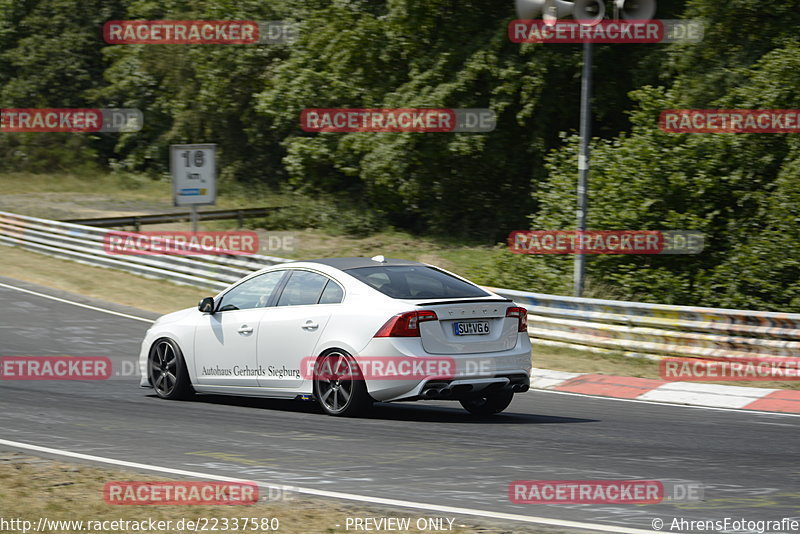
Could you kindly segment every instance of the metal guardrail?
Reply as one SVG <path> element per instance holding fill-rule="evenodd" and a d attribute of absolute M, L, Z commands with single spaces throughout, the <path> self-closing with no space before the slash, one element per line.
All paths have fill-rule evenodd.
<path fill-rule="evenodd" d="M 184 212 L 179 213 L 153 214 L 129 216 L 64 220 L 60 222 L 104 228 L 126 226 L 134 226 L 137 232 L 142 225 L 189 221 L 191 214 Z M 279 207 L 270 207 L 266 208 L 251 208 L 202 211 L 198 211 L 198 220 L 214 220 L 237 219 L 241 227 L 245 218 L 261 217 L 283 208 Z"/>
<path fill-rule="evenodd" d="M 176 256 L 170 255 L 148 256 L 131 255 L 121 256 L 108 255 L 104 246 L 104 238 L 108 230 L 77 224 L 54 221 L 4 212 L 0 212 L 0 242 L 38 252 L 97 266 L 119 269 L 152 278 L 166 279 L 177 283 L 217 290 L 223 289 L 233 282 L 254 271 L 270 265 L 292 261 L 284 258 L 258 255 L 214 255 Z"/>
<path fill-rule="evenodd" d="M 677 306 L 559 296 L 492 288 L 487 288 L 525 306 L 529 312 L 529 333 L 534 341 L 542 344 L 583 348 L 600 352 L 619 352 L 626 355 L 656 358 L 666 356 L 712 359 L 717 358 L 749 358 L 800 357 L 800 314 L 720 309 L 699 307 Z"/>
<path fill-rule="evenodd" d="M 525 306 L 529 312 L 529 333 L 534 343 L 652 358 L 675 356 L 698 358 L 756 358 L 800 356 L 800 314 L 778 313 L 664 305 L 558 296 L 496 288 L 486 288 Z M 266 266 L 293 261 L 283 258 L 257 255 L 241 256 L 113 256 L 106 253 L 103 242 L 108 230 L 89 226 L 0 212 L 0 242 L 38 252 L 97 266 L 119 269 L 148 277 L 166 279 L 181 284 L 219 290 L 242 277 Z"/>

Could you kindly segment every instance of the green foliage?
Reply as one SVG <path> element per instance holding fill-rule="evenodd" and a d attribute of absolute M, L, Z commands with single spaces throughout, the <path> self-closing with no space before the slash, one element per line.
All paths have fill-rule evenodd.
<path fill-rule="evenodd" d="M 164 177 L 170 143 L 211 142 L 219 146 L 222 191 L 246 189 L 255 203 L 261 190 L 286 191 L 292 205 L 262 221 L 272 229 L 315 227 L 361 237 L 387 227 L 495 243 L 516 229 L 573 229 L 574 218 L 581 46 L 509 43 L 506 24 L 513 18 L 513 1 L 479 0 L 0 0 L 0 106 L 5 107 L 133 107 L 145 112 L 142 132 L 110 135 L 0 134 L 0 170 L 95 172 L 105 166 L 126 177 L 135 172 Z M 800 141 L 790 135 L 666 134 L 656 124 L 663 108 L 800 108 L 800 1 L 778 0 L 766 8 L 749 0 L 659 0 L 660 18 L 703 18 L 708 24 L 704 42 L 668 45 L 596 45 L 589 225 L 593 229 L 693 229 L 706 234 L 707 250 L 696 256 L 608 256 L 587 258 L 589 295 L 666 302 L 800 311 L 800 207 Z M 301 131 L 298 118 L 305 108 L 425 107 L 490 108 L 498 115 L 497 130 L 488 134 L 317 134 Z M 300 39 L 292 45 L 107 46 L 100 39 L 102 23 L 117 19 L 290 20 L 300 25 Z M 572 281 L 572 257 L 517 257 L 500 248 L 477 276 L 485 283 L 546 292 L 569 293 Z M 135 179 L 121 178 L 124 187 L 138 187 Z"/>
<path fill-rule="evenodd" d="M 418 230 L 497 237 L 498 228 L 524 220 L 522 216 L 531 206 L 530 177 L 522 163 L 526 136 L 513 117 L 521 107 L 518 75 L 525 65 L 512 50 L 503 33 L 509 9 L 494 2 L 473 0 L 466 5 L 441 0 L 428 2 L 388 1 L 385 13 L 358 3 L 333 2 L 304 21 L 302 36 L 288 59 L 276 67 L 268 87 L 258 95 L 258 110 L 275 118 L 277 125 L 295 130 L 283 141 L 288 153 L 284 160 L 291 184 L 302 191 L 345 191 L 362 197 L 368 205 L 387 214 L 393 223 Z M 411 108 L 416 107 L 491 107 L 508 127 L 489 135 L 409 134 L 305 134 L 298 129 L 297 118 L 304 108 L 361 107 Z M 508 146 L 521 145 L 520 156 L 508 159 Z"/>
<path fill-rule="evenodd" d="M 379 213 L 369 209 L 362 204 L 340 195 L 332 198 L 316 199 L 294 192 L 284 196 L 283 201 L 286 206 L 273 212 L 269 216 L 249 223 L 255 228 L 261 227 L 273 230 L 292 230 L 308 228 L 322 229 L 334 235 L 344 235 L 352 237 L 365 237 L 381 231 L 387 227 L 385 218 Z"/>
<path fill-rule="evenodd" d="M 96 107 L 87 96 L 88 92 L 104 84 L 103 75 L 105 66 L 98 41 L 99 31 L 104 21 L 119 18 L 121 1 L 87 0 L 0 1 L 0 108 L 77 108 Z M 99 136 L 77 136 L 65 134 L 2 134 L 0 138 L 0 169 L 20 171 L 43 172 L 70 169 L 79 172 L 98 169 L 100 162 L 99 153 L 110 144 Z"/>
<path fill-rule="evenodd" d="M 589 286 L 619 298 L 668 303 L 800 311 L 800 253 L 794 245 L 800 241 L 800 211 L 798 207 L 800 179 L 797 138 L 789 134 L 666 134 L 656 127 L 661 110 L 683 106 L 688 93 L 678 85 L 669 89 L 645 87 L 630 94 L 637 104 L 631 113 L 632 131 L 610 139 L 596 139 L 592 148 L 592 168 L 590 182 L 590 229 L 698 230 L 706 235 L 706 250 L 697 256 L 616 256 L 588 257 Z M 800 109 L 800 47 L 793 41 L 769 52 L 747 68 L 737 68 L 742 82 L 708 106 L 716 108 Z M 577 137 L 566 138 L 566 146 L 547 155 L 548 178 L 539 193 L 540 210 L 531 218 L 532 229 L 574 229 L 573 210 L 563 206 L 575 206 Z M 529 277 L 539 273 L 527 259 L 517 259 L 510 265 L 502 265 L 504 272 L 526 272 Z M 564 284 L 544 285 L 545 291 L 560 291 Z M 566 265 L 562 266 L 562 281 L 571 274 Z"/>

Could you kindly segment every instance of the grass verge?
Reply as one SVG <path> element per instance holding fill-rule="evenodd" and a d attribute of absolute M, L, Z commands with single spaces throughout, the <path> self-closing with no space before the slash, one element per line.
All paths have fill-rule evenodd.
<path fill-rule="evenodd" d="M 13 452 L 0 452 L 0 506 L 3 520 L 18 519 L 31 522 L 34 528 L 42 517 L 52 521 L 144 521 L 151 518 L 155 521 L 172 521 L 173 528 L 162 532 L 176 534 L 193 531 L 174 528 L 181 519 L 194 520 L 204 518 L 221 520 L 227 518 L 232 521 L 237 518 L 277 518 L 280 524 L 277 532 L 291 534 L 312 534 L 346 532 L 347 518 L 387 517 L 410 518 L 412 526 L 420 518 L 444 518 L 443 525 L 449 525 L 447 518 L 454 519 L 452 533 L 459 534 L 478 532 L 485 534 L 509 532 L 510 528 L 500 528 L 480 524 L 482 520 L 464 519 L 437 513 L 426 514 L 417 510 L 390 509 L 376 506 L 351 504 L 341 501 L 290 494 L 279 500 L 265 501 L 263 496 L 267 491 L 261 491 L 262 502 L 246 506 L 199 506 L 107 505 L 103 498 L 103 485 L 111 481 L 163 481 L 168 479 L 135 472 L 44 459 Z M 529 534 L 565 532 L 560 529 L 541 528 L 516 524 L 512 531 Z M 68 534 L 88 531 L 72 528 L 43 528 L 39 533 Z M 134 530 L 112 529 L 103 532 L 134 532 Z M 411 528 L 413 532 L 426 533 L 434 530 Z M 259 529 L 239 532 L 270 532 Z M 146 529 L 136 532 L 158 532 Z M 372 532 L 389 532 L 384 530 L 376 530 Z"/>
<path fill-rule="evenodd" d="M 150 279 L 120 271 L 86 265 L 24 250 L 19 248 L 0 245 L 0 275 L 53 288 L 162 314 L 197 305 L 198 301 L 204 296 L 208 296 L 213 291 L 178 285 L 167 281 Z"/>
<path fill-rule="evenodd" d="M 282 193 L 235 184 L 221 183 L 217 204 L 206 209 L 283 206 L 288 208 L 275 213 L 271 218 L 251 220 L 247 224 L 293 234 L 297 245 L 292 252 L 262 250 L 263 254 L 295 259 L 353 255 L 373 256 L 377 254 L 434 263 L 485 284 L 485 266 L 497 252 L 489 244 L 469 243 L 465 240 L 416 236 L 406 232 L 370 226 L 369 217 L 353 208 L 344 210 L 334 202 L 309 199 L 301 195 Z M 67 174 L 55 176 L 25 173 L 0 173 L 0 210 L 32 216 L 58 220 L 185 211 L 189 208 L 176 208 L 172 203 L 171 183 L 168 179 L 159 180 L 132 174 L 104 174 L 81 176 Z M 235 221 L 208 221 L 201 223 L 201 230 L 228 230 L 236 227 Z M 188 223 L 155 226 L 143 226 L 143 230 L 169 229 L 174 230 L 190 230 Z"/>

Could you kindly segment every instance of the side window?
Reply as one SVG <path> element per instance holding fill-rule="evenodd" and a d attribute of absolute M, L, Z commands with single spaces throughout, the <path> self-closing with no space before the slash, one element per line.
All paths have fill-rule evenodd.
<path fill-rule="evenodd" d="M 329 280 L 323 291 L 319 301 L 320 304 L 334 304 L 341 303 L 344 295 L 343 291 L 339 285 L 331 280 Z"/>
<path fill-rule="evenodd" d="M 273 294 L 275 289 L 285 274 L 285 270 L 269 272 L 253 278 L 233 288 L 223 296 L 219 311 L 225 311 L 249 309 L 264 307 L 269 303 L 270 298 Z"/>
<path fill-rule="evenodd" d="M 324 287 L 328 281 L 327 277 L 307 271 L 292 271 L 291 276 L 286 284 L 278 301 L 277 306 L 285 306 L 317 304 Z"/>

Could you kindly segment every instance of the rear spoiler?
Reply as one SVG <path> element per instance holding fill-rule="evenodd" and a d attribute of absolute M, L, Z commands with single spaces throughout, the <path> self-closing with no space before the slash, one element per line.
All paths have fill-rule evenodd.
<path fill-rule="evenodd" d="M 506 303 L 513 303 L 513 301 L 509 299 L 501 298 L 497 298 L 493 299 L 468 299 L 456 300 L 434 301 L 419 303 L 415 304 L 418 306 L 441 305 L 448 304 L 456 304 L 479 303 L 497 303 L 501 302 Z"/>

